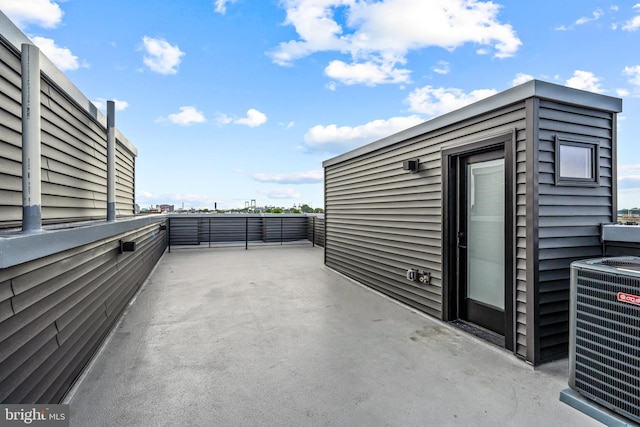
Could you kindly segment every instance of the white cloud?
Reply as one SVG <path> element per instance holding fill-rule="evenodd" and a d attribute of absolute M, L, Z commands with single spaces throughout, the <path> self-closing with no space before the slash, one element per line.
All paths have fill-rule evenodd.
<path fill-rule="evenodd" d="M 622 29 L 628 31 L 635 31 L 639 29 L 640 27 L 640 15 L 638 15 L 633 18 L 627 21 L 623 24 Z M 635 5 L 634 4 L 633 9 L 640 9 L 640 3 L 639 3 Z"/>
<path fill-rule="evenodd" d="M 233 122 L 233 119 L 227 115 L 223 113 L 219 113 L 216 118 L 215 120 L 218 125 L 225 125 Z"/>
<path fill-rule="evenodd" d="M 29 24 L 34 24 L 44 28 L 56 28 L 61 22 L 63 13 L 60 7 L 55 1 L 47 0 L 0 0 L 0 10 L 10 18 L 19 28 L 23 29 Z"/>
<path fill-rule="evenodd" d="M 534 79 L 534 77 L 528 74 L 522 73 L 518 73 L 515 77 L 511 82 L 512 86 L 517 86 L 519 85 L 527 82 Z"/>
<path fill-rule="evenodd" d="M 235 3 L 236 0 L 215 0 L 214 5 L 215 3 L 215 12 L 222 14 L 226 14 L 226 10 L 227 4 L 230 4 Z"/>
<path fill-rule="evenodd" d="M 278 125 L 283 127 L 285 129 L 289 129 L 295 126 L 295 122 L 293 121 L 291 121 L 287 123 L 281 122 L 279 122 Z"/>
<path fill-rule="evenodd" d="M 591 17 L 582 17 L 577 20 L 576 20 L 575 24 L 577 25 L 581 25 L 585 24 L 589 22 L 595 21 L 597 20 L 604 15 L 604 12 L 600 9 L 598 8 L 593 12 Z"/>
<path fill-rule="evenodd" d="M 384 83 L 404 83 L 409 81 L 410 70 L 393 68 L 395 64 L 389 63 L 374 63 L 373 61 L 361 63 L 356 63 L 348 64 L 339 60 L 333 60 L 325 69 L 325 74 L 329 77 L 348 85 L 357 84 L 364 84 L 368 86 L 373 86 Z"/>
<path fill-rule="evenodd" d="M 304 136 L 305 144 L 307 149 L 328 152 L 340 152 L 390 135 L 421 123 L 425 120 L 416 115 L 405 117 L 394 117 L 387 120 L 375 120 L 362 125 L 354 126 L 339 126 L 332 124 L 326 126 L 322 125 L 317 125 L 309 129 Z"/>
<path fill-rule="evenodd" d="M 264 173 L 255 173 L 251 175 L 252 179 L 262 182 L 285 184 L 305 184 L 322 182 L 324 177 L 323 170 L 312 170 L 308 171 L 291 173 L 270 174 Z"/>
<path fill-rule="evenodd" d="M 32 37 L 33 42 L 39 47 L 43 54 L 49 58 L 60 70 L 64 71 L 77 70 L 80 66 L 77 56 L 73 55 L 70 49 L 57 46 L 54 40 L 48 38 L 36 36 L 37 37 Z"/>
<path fill-rule="evenodd" d="M 169 115 L 167 119 L 161 118 L 155 121 L 160 122 L 167 120 L 175 124 L 186 126 L 197 123 L 202 123 L 207 121 L 202 112 L 198 111 L 195 107 L 191 106 L 182 106 L 179 108 L 180 112 L 178 113 L 174 113 Z"/>
<path fill-rule="evenodd" d="M 624 88 L 617 88 L 616 91 L 617 96 L 622 97 L 626 97 L 630 95 L 630 91 Z"/>
<path fill-rule="evenodd" d="M 127 101 L 122 101 L 117 99 L 113 99 L 113 100 L 115 104 L 115 110 L 118 111 L 122 111 L 126 109 L 129 105 Z M 106 109 L 107 100 L 103 98 L 98 98 L 98 100 L 92 102 L 99 109 L 105 113 Z"/>
<path fill-rule="evenodd" d="M 639 27 L 640 29 L 640 14 L 632 19 L 626 22 L 622 27 L 623 30 L 630 31 L 636 31 Z"/>
<path fill-rule="evenodd" d="M 251 127 L 257 127 L 267 122 L 268 119 L 266 115 L 256 109 L 252 108 L 246 111 L 246 116 L 242 118 L 234 118 L 224 113 L 218 113 L 218 114 L 215 120 L 218 125 L 227 125 L 232 123 L 240 125 L 245 125 Z M 293 122 L 289 122 L 286 126 L 287 129 L 293 126 Z"/>
<path fill-rule="evenodd" d="M 431 67 L 432 71 L 439 74 L 443 74 L 444 75 L 449 73 L 450 71 L 449 63 L 446 61 L 442 61 L 442 60 L 437 62 L 437 64 Z"/>
<path fill-rule="evenodd" d="M 640 207 L 640 164 L 630 164 L 628 165 L 619 165 L 617 170 L 618 174 L 617 180 L 618 184 L 618 206 L 622 209 L 635 208 Z"/>
<path fill-rule="evenodd" d="M 632 164 L 630 165 L 619 165 L 618 170 L 618 188 L 622 190 L 634 188 L 635 189 L 640 189 L 640 164 Z"/>
<path fill-rule="evenodd" d="M 346 0 L 282 0 L 286 13 L 285 25 L 293 25 L 300 38 L 281 43 L 271 54 L 273 61 L 280 65 L 290 65 L 297 59 L 322 51 L 334 51 L 349 55 L 351 59 L 349 64 L 344 61 L 333 61 L 325 69 L 326 74 L 347 84 L 362 83 L 371 85 L 381 83 L 402 83 L 408 81 L 410 70 L 396 67 L 400 64 L 405 64 L 407 55 L 410 51 L 431 47 L 438 47 L 451 50 L 468 43 L 479 45 L 492 52 L 496 58 L 512 57 L 522 44 L 511 25 L 501 23 L 498 18 L 500 6 L 492 2 L 476 0 L 433 0 L 429 1 L 401 0 L 362 1 Z M 344 24 L 338 22 L 335 17 L 336 12 L 347 17 Z"/>
<path fill-rule="evenodd" d="M 328 90 L 333 91 L 335 91 L 337 87 L 337 86 L 336 82 L 332 81 L 329 81 L 325 86 Z"/>
<path fill-rule="evenodd" d="M 640 86 L 640 65 L 635 65 L 637 66 L 626 66 L 623 70 L 623 75 L 629 76 L 629 82 L 634 85 L 639 86 Z"/>
<path fill-rule="evenodd" d="M 410 106 L 410 111 L 425 114 L 432 116 L 440 115 L 457 109 L 495 94 L 498 92 L 492 89 L 479 89 L 466 93 L 457 88 L 435 88 L 430 86 L 414 89 L 405 100 Z"/>
<path fill-rule="evenodd" d="M 597 93 L 602 93 L 606 91 L 600 87 L 601 78 L 597 77 L 591 72 L 579 70 L 575 70 L 574 74 L 571 78 L 567 80 L 565 84 L 569 87 Z"/>
<path fill-rule="evenodd" d="M 181 51 L 177 45 L 172 45 L 165 40 L 160 38 L 152 38 L 144 35 L 142 50 L 146 51 L 143 60 L 144 64 L 152 71 L 162 74 L 176 74 L 182 57 L 186 54 Z"/>
<path fill-rule="evenodd" d="M 279 189 L 261 190 L 260 193 L 267 196 L 270 199 L 297 199 L 301 198 L 301 194 L 297 192 L 291 188 L 281 188 Z"/>
<path fill-rule="evenodd" d="M 572 25 L 560 25 L 554 28 L 555 30 L 560 31 L 564 31 L 573 30 L 577 26 L 582 25 L 599 20 L 606 13 L 602 9 L 598 8 L 593 11 L 591 16 L 581 17 L 576 20 Z M 615 10 L 613 6 L 610 10 Z M 616 24 L 613 24 L 615 30 Z"/>
<path fill-rule="evenodd" d="M 256 127 L 261 125 L 267 122 L 267 116 L 263 113 L 255 109 L 249 109 L 246 114 L 246 117 L 235 120 L 234 123 L 251 127 Z"/>

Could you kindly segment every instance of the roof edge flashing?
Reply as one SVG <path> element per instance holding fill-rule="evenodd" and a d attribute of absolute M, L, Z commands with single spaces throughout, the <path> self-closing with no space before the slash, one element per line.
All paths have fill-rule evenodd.
<path fill-rule="evenodd" d="M 520 85 L 508 89 L 458 109 L 430 119 L 412 127 L 349 151 L 324 161 L 323 167 L 331 166 L 392 145 L 408 139 L 440 129 L 458 122 L 472 118 L 525 100 L 534 97 L 567 104 L 587 106 L 591 108 L 617 113 L 622 111 L 622 99 L 568 87 L 539 80 L 531 80 Z"/>

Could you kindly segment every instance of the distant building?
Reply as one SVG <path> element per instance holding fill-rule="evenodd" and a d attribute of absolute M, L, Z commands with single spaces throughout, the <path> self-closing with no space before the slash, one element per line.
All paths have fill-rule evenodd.
<path fill-rule="evenodd" d="M 161 210 L 161 211 L 170 213 L 175 211 L 175 209 L 174 205 L 164 204 L 160 204 L 162 205 L 157 205 L 157 209 Z"/>
<path fill-rule="evenodd" d="M 618 217 L 618 223 L 622 224 L 633 225 L 638 225 L 640 222 L 640 209 L 636 208 L 631 209 L 622 209 L 617 211 Z"/>

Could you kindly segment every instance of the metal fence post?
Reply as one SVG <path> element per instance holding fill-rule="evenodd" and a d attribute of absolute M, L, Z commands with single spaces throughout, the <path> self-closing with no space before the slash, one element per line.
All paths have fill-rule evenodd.
<path fill-rule="evenodd" d="M 116 221 L 116 216 L 116 150 L 115 117 L 115 101 L 107 101 L 107 221 Z"/>
<path fill-rule="evenodd" d="M 249 219 L 247 216 L 245 219 L 245 250 L 249 249 L 248 248 L 248 237 L 249 223 Z"/>
<path fill-rule="evenodd" d="M 28 233 L 40 231 L 42 227 L 41 190 L 41 96 L 40 51 L 35 45 L 27 44 L 22 44 L 21 62 L 22 82 L 22 221 L 22 231 Z"/>
<path fill-rule="evenodd" d="M 313 219 L 312 230 L 312 247 L 315 247 L 315 243 L 316 237 L 315 239 L 316 231 L 316 218 L 314 215 Z"/>
<path fill-rule="evenodd" d="M 208 217 L 208 247 L 211 248 L 211 217 Z"/>
<path fill-rule="evenodd" d="M 280 238 L 281 246 L 283 243 L 283 223 L 284 217 L 281 217 L 280 226 L 281 226 L 280 233 Z"/>
<path fill-rule="evenodd" d="M 171 218 L 169 218 L 167 219 L 168 235 L 168 251 L 170 254 L 171 250 Z"/>

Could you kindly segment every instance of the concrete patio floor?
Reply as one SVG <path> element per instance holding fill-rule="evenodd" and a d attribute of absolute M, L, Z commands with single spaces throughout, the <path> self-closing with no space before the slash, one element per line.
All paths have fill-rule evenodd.
<path fill-rule="evenodd" d="M 172 253 L 166 253 L 93 362 L 69 395 L 72 426 L 472 426 L 585 426 L 601 424 L 558 400 L 560 391 L 567 387 L 567 360 L 534 369 L 507 352 L 430 317 L 415 312 L 341 276 L 323 266 L 323 249 L 304 244 L 266 247 L 172 249 Z"/>

